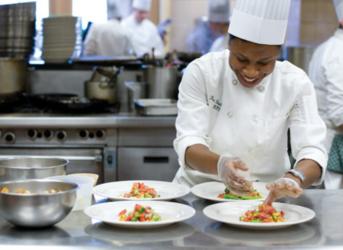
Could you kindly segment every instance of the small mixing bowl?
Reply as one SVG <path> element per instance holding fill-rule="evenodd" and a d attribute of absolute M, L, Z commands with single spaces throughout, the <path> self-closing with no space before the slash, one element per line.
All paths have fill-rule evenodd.
<path fill-rule="evenodd" d="M 1 182 L 0 185 L 0 216 L 16 226 L 29 227 L 44 227 L 53 225 L 65 218 L 73 208 L 76 200 L 76 193 L 78 186 L 77 184 L 51 180 L 37 179 L 33 180 L 25 180 Z"/>

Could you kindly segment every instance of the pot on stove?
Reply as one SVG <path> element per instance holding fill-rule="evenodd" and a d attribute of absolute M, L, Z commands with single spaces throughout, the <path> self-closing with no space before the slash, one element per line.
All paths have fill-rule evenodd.
<path fill-rule="evenodd" d="M 99 67 L 94 70 L 91 79 L 85 82 L 85 95 L 88 99 L 93 100 L 97 100 L 106 101 L 109 103 L 117 103 L 117 90 L 116 92 L 117 84 L 117 78 L 120 72 L 120 69 L 113 67 Z"/>
<path fill-rule="evenodd" d="M 6 96 L 17 93 L 22 92 L 25 90 L 25 83 L 27 79 L 27 72 L 26 61 L 24 60 L 12 58 L 0 58 L 0 96 Z"/>

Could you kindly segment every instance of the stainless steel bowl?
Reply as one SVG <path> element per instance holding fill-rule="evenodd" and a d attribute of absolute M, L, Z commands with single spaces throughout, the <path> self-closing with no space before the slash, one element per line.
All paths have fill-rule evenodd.
<path fill-rule="evenodd" d="M 27 158 L 16 158 L 0 160 L 0 181 L 18 180 L 31 179 L 38 179 L 53 176 L 62 175 L 66 175 L 66 167 L 69 161 L 64 159 L 58 158 L 51 158 L 47 159 L 43 158 Z"/>
<path fill-rule="evenodd" d="M 0 216 L 16 226 L 29 227 L 45 227 L 53 225 L 65 218 L 72 209 L 75 203 L 76 197 L 77 184 L 63 182 L 50 180 L 23 180 L 19 181 L 14 181 L 2 182 L 0 185 L 0 191 L 3 187 L 7 187 L 11 191 L 8 193 L 0 192 Z M 26 194 L 14 193 L 17 188 L 29 190 L 31 194 Z M 55 193 L 46 193 L 46 191 L 52 189 L 59 190 Z"/>

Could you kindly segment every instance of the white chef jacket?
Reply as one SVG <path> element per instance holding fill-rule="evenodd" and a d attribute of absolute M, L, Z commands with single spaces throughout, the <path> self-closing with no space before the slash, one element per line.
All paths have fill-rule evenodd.
<path fill-rule="evenodd" d="M 313 54 L 309 67 L 309 75 L 314 84 L 316 90 L 318 102 L 319 113 L 328 127 L 328 131 L 325 143 L 328 152 L 330 151 L 331 145 L 336 132 L 333 128 L 343 124 L 343 29 L 338 29 L 333 36 L 318 47 Z M 341 186 L 342 179 L 342 175 L 328 172 L 325 181 L 325 187 L 332 188 Z"/>
<path fill-rule="evenodd" d="M 315 94 L 313 84 L 302 70 L 288 62 L 277 62 L 273 73 L 266 77 L 259 85 L 252 89 L 246 88 L 241 85 L 228 63 L 230 51 L 226 51 L 209 53 L 191 63 L 186 70 L 179 88 L 178 113 L 176 121 L 177 136 L 173 143 L 178 156 L 180 167 L 174 179 L 175 182 L 190 186 L 203 182 L 218 179 L 218 177 L 193 170 L 185 164 L 185 152 L 188 147 L 195 144 L 204 144 L 212 151 L 218 154 L 241 158 L 249 167 L 249 179 L 264 181 L 271 181 L 282 176 L 291 166 L 287 152 L 287 131 L 290 127 L 291 137 L 292 153 L 297 162 L 303 159 L 311 159 L 317 162 L 322 168 L 324 174 L 327 162 L 327 154 L 323 144 L 326 134 L 326 126 L 318 114 Z"/>
<path fill-rule="evenodd" d="M 159 34 L 156 26 L 149 20 L 145 18 L 141 23 L 137 23 L 133 14 L 122 20 L 121 24 L 130 34 L 130 36 L 135 52 L 137 56 L 141 56 L 146 53 L 151 54 L 152 48 L 156 49 L 154 50 L 155 56 L 159 57 L 164 56 L 164 47 L 163 42 Z"/>
<path fill-rule="evenodd" d="M 87 55 L 113 56 L 121 56 L 128 55 L 133 52 L 133 50 L 128 34 L 121 26 L 118 20 L 113 19 L 105 23 L 99 24 L 93 24 L 86 38 L 84 46 L 84 54 Z"/>
<path fill-rule="evenodd" d="M 210 49 L 210 52 L 215 52 L 222 51 L 228 48 L 229 36 L 228 32 L 227 34 L 221 36 L 216 39 L 212 45 Z"/>

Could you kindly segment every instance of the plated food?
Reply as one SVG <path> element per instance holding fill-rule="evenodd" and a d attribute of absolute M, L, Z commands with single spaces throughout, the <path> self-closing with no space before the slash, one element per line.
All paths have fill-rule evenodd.
<path fill-rule="evenodd" d="M 240 218 L 240 221 L 247 222 L 262 223 L 281 222 L 285 222 L 286 220 L 284 211 L 277 211 L 274 207 L 270 205 L 261 204 L 255 209 L 246 211 Z"/>
<path fill-rule="evenodd" d="M 112 225 L 130 228 L 151 228 L 164 226 L 189 219 L 195 214 L 195 210 L 190 206 L 174 202 L 156 201 L 139 201 L 139 204 L 135 201 L 118 201 L 114 202 L 110 202 L 97 204 L 87 208 L 84 210 L 85 214 L 92 218 L 94 223 L 100 221 Z M 144 212 L 142 209 L 144 206 Z"/>
<path fill-rule="evenodd" d="M 202 183 L 194 186 L 191 190 L 192 193 L 198 197 L 201 198 L 214 201 L 230 201 L 253 200 L 263 200 L 267 196 L 268 192 L 266 188 L 266 183 L 262 182 L 253 182 L 253 186 L 255 190 L 249 194 L 245 196 L 240 195 L 236 195 L 229 192 L 224 184 L 220 182 L 205 182 L 207 183 Z"/>
<path fill-rule="evenodd" d="M 143 200 L 169 200 L 179 198 L 186 195 L 191 191 L 188 187 L 176 183 L 160 181 L 138 180 L 134 180 L 132 181 L 122 181 L 105 183 L 94 187 L 93 192 L 96 195 L 107 198 L 113 200 L 130 200 L 134 201 Z"/>
<path fill-rule="evenodd" d="M 259 210 L 258 214 L 254 214 L 249 212 L 246 214 L 247 211 L 254 211 L 260 205 L 261 201 L 239 201 L 235 202 L 229 202 L 219 203 L 212 205 L 206 207 L 203 211 L 205 215 L 211 219 L 237 227 L 262 230 L 265 229 L 269 230 L 282 228 L 297 224 L 303 223 L 308 221 L 312 219 L 315 215 L 314 211 L 308 208 L 296 205 L 284 203 L 280 203 L 274 202 L 273 206 L 275 210 L 280 212 L 280 214 L 275 214 L 277 218 L 275 219 L 280 221 L 265 223 L 256 223 L 261 221 L 255 221 L 251 215 L 257 215 L 262 213 Z M 262 211 L 266 212 L 269 207 L 261 207 Z M 242 216 L 246 219 L 249 221 L 242 221 Z M 283 211 L 283 220 L 282 217 L 280 211 Z M 267 213 L 273 213 L 272 210 Z M 250 217 L 245 218 L 247 215 Z"/>
<path fill-rule="evenodd" d="M 161 216 L 153 210 L 150 206 L 146 206 L 137 204 L 135 204 L 133 211 L 130 212 L 126 209 L 124 209 L 118 213 L 120 222 L 121 221 L 144 222 L 159 221 L 161 220 Z"/>
<path fill-rule="evenodd" d="M 130 192 L 124 193 L 123 197 L 126 198 L 139 198 L 137 199 L 146 198 L 156 198 L 160 197 L 160 196 L 155 189 L 155 188 L 149 186 L 145 184 L 143 183 L 145 182 L 134 182 L 132 185 Z"/>
<path fill-rule="evenodd" d="M 231 192 L 230 191 L 229 189 L 225 188 L 224 193 L 219 194 L 218 197 L 218 198 L 222 199 L 237 200 L 252 200 L 261 199 L 262 197 L 262 195 L 256 189 L 252 191 L 245 195 L 238 195 Z"/>

